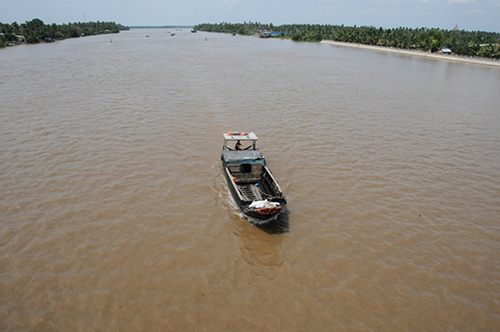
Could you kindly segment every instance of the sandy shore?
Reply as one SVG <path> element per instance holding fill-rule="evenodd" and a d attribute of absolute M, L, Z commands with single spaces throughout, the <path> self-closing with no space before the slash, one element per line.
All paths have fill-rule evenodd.
<path fill-rule="evenodd" d="M 401 54 L 413 55 L 420 56 L 442 60 L 446 60 L 450 61 L 461 62 L 490 66 L 500 67 L 500 61 L 484 59 L 465 57 L 454 55 L 445 55 L 426 52 L 419 51 L 415 51 L 393 48 L 352 43 L 350 43 L 333 41 L 329 40 L 322 40 L 321 43 L 325 44 L 329 44 L 341 46 L 355 47 L 380 51 L 393 52 Z"/>

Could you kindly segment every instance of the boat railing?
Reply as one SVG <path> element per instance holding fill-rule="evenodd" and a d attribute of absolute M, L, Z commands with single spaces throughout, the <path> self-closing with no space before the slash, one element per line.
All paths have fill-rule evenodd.
<path fill-rule="evenodd" d="M 233 188 L 234 192 L 238 195 L 240 200 L 244 200 L 245 198 L 243 197 L 238 189 L 236 184 L 234 180 L 230 181 L 228 181 Z M 228 168 L 225 168 L 225 171 L 230 180 L 231 178 L 232 180 L 232 175 Z"/>
<path fill-rule="evenodd" d="M 271 185 L 273 190 L 277 195 L 281 196 L 281 189 L 278 184 L 271 172 L 265 165 L 264 167 L 263 178 Z"/>

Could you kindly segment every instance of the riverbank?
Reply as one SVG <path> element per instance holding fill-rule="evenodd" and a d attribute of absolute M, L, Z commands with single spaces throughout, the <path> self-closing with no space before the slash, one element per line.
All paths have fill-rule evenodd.
<path fill-rule="evenodd" d="M 402 54 L 421 56 L 435 59 L 469 63 L 474 64 L 490 66 L 500 67 L 500 61 L 495 60 L 491 60 L 483 58 L 476 58 L 466 57 L 455 55 L 449 55 L 437 54 L 428 52 L 416 51 L 401 49 L 387 47 L 367 45 L 363 44 L 341 42 L 329 40 L 322 40 L 321 43 L 325 44 L 329 44 L 339 46 L 355 47 L 374 50 L 381 51 L 392 52 Z"/>

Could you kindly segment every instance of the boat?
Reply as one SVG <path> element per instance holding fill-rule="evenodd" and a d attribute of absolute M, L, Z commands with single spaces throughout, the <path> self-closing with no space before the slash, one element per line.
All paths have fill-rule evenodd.
<path fill-rule="evenodd" d="M 229 132 L 223 134 L 224 140 L 221 155 L 222 166 L 225 178 L 230 192 L 235 202 L 241 211 L 252 224 L 265 224 L 272 220 L 276 220 L 285 210 L 287 202 L 279 185 L 269 168 L 267 167 L 265 158 L 262 153 L 257 147 L 258 137 L 252 132 Z"/>
<path fill-rule="evenodd" d="M 254 36 L 258 38 L 270 38 L 270 36 L 269 32 L 265 31 L 261 31 L 254 34 Z"/>

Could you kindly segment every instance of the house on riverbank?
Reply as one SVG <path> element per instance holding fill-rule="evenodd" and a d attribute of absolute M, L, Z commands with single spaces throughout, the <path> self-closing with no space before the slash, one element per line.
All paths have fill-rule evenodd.
<path fill-rule="evenodd" d="M 21 35 L 7 34 L 7 35 L 4 33 L 0 33 L 0 36 L 2 36 L 7 46 L 12 46 L 24 43 L 26 42 L 26 38 L 25 37 Z"/>

